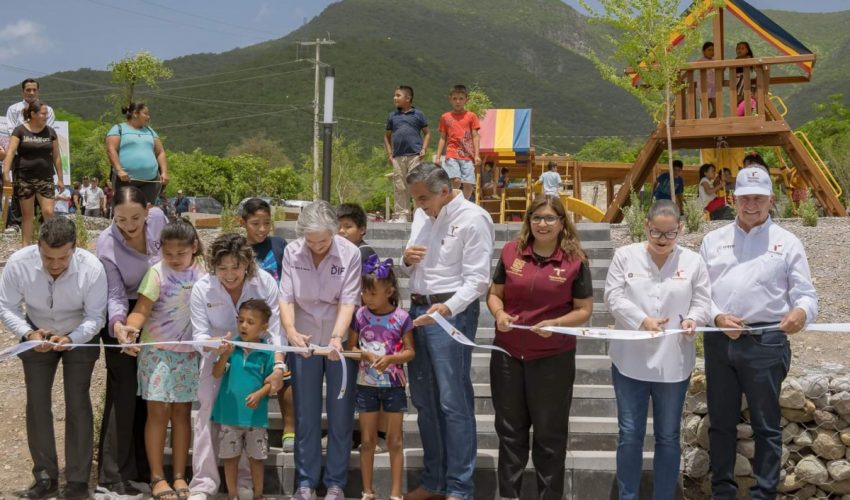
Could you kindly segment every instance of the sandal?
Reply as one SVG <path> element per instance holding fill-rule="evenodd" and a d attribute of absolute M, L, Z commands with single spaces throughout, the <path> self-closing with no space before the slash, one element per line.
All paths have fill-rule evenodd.
<path fill-rule="evenodd" d="M 162 491 L 158 493 L 154 493 L 154 490 L 157 485 L 163 482 L 168 486 L 167 479 L 160 477 L 153 477 L 150 483 L 151 492 L 151 496 L 153 500 L 163 500 L 168 499 L 170 500 L 177 499 L 177 492 L 169 486 L 169 489 Z"/>
<path fill-rule="evenodd" d="M 375 495 L 374 493 L 370 493 L 362 492 L 362 495 L 361 500 L 375 500 Z"/>
<path fill-rule="evenodd" d="M 177 494 L 177 498 L 181 500 L 185 500 L 189 498 L 191 493 L 184 475 L 180 474 L 174 476 L 173 482 L 182 481 L 186 486 L 179 488 L 175 488 L 175 493 Z"/>

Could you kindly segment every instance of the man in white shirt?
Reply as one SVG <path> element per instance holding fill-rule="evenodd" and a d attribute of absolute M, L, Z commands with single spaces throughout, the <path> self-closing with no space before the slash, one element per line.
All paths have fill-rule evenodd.
<path fill-rule="evenodd" d="M 85 213 L 86 216 L 95 217 L 101 217 L 105 211 L 105 195 L 102 189 L 98 186 L 98 178 L 92 177 L 90 186 L 84 192 L 81 188 L 81 193 L 84 199 Z"/>
<path fill-rule="evenodd" d="M 92 409 L 89 393 L 92 372 L 99 353 L 99 348 L 89 347 L 69 350 L 63 344 L 99 344 L 95 336 L 104 324 L 107 295 L 106 274 L 100 261 L 92 253 L 75 247 L 76 235 L 74 221 L 64 217 L 53 217 L 42 224 L 37 246 L 28 246 L 14 253 L 9 259 L 0 278 L 0 319 L 6 328 L 22 341 L 47 340 L 53 344 L 43 344 L 19 355 L 22 362 L 27 393 L 26 412 L 26 430 L 35 481 L 29 489 L 17 494 L 26 498 L 47 498 L 57 493 L 59 469 L 54 438 L 54 419 L 52 411 L 52 386 L 59 360 L 63 365 L 65 412 L 65 472 L 67 483 L 60 497 L 66 499 L 89 499 L 88 483 L 93 457 L 93 426 Z"/>
<path fill-rule="evenodd" d="M 736 179 L 735 197 L 738 213 L 735 222 L 707 234 L 703 240 L 700 253 L 706 263 L 712 290 L 712 314 L 716 326 L 742 330 L 717 334 L 706 334 L 704 338 L 710 427 L 709 436 L 711 453 L 712 493 L 715 499 L 736 499 L 737 489 L 734 474 L 737 432 L 736 427 L 740 420 L 741 394 L 746 395 L 755 441 L 753 473 L 757 483 L 749 489 L 753 499 L 776 499 L 781 466 L 782 442 L 779 400 L 780 387 L 790 367 L 791 353 L 787 336 L 798 332 L 815 319 L 818 311 L 817 298 L 803 245 L 792 233 L 772 223 L 769 212 L 773 199 L 772 183 L 769 174 L 763 168 L 749 167 L 741 170 Z"/>
<path fill-rule="evenodd" d="M 54 214 L 59 215 L 68 215 L 70 211 L 71 192 L 67 186 L 64 186 L 63 190 L 55 189 L 54 208 Z"/>
<path fill-rule="evenodd" d="M 417 356 L 409 365 L 411 398 L 418 411 L 418 424 L 423 443 L 424 467 L 420 487 L 404 496 L 410 500 L 421 500 L 441 498 L 465 499 L 473 497 L 473 473 L 477 454 L 473 391 L 470 377 L 471 349 L 456 342 L 426 314 L 437 312 L 446 318 L 454 327 L 470 339 L 474 341 L 479 315 L 479 299 L 488 289 L 494 238 L 492 217 L 480 207 L 466 200 L 460 190 L 452 190 L 448 174 L 435 164 L 421 164 L 408 175 L 406 180 L 412 197 L 418 208 L 415 212 L 411 229 L 411 235 L 403 256 L 401 269 L 410 276 L 411 305 L 410 312 L 416 326 L 414 336 Z"/>
<path fill-rule="evenodd" d="M 21 84 L 23 100 L 8 107 L 6 114 L 9 136 L 14 128 L 24 123 L 23 111 L 29 103 L 33 102 L 39 99 L 39 84 L 37 80 L 30 78 L 26 78 Z M 56 118 L 53 109 L 49 106 L 47 106 L 48 114 L 47 121 L 47 125 L 52 127 Z"/>

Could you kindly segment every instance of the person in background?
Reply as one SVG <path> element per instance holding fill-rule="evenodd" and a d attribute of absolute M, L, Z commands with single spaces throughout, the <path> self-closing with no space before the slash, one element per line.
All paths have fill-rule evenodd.
<path fill-rule="evenodd" d="M 182 217 L 183 214 L 189 211 L 189 199 L 184 196 L 183 190 L 178 190 L 176 199 L 174 201 L 174 209 L 176 213 L 177 217 Z"/>
<path fill-rule="evenodd" d="M 559 196 L 560 188 L 563 184 L 560 174 L 557 171 L 557 163 L 551 160 L 547 165 L 547 171 L 542 174 L 536 182 L 536 184 L 542 185 L 543 191 L 543 195 L 550 196 Z"/>
<path fill-rule="evenodd" d="M 735 179 L 730 168 L 722 168 L 722 176 L 724 184 L 727 205 L 732 205 L 734 201 L 733 196 L 734 191 L 735 187 Z"/>
<path fill-rule="evenodd" d="M 104 186 L 103 190 L 105 198 L 103 208 L 103 216 L 108 219 L 112 219 L 112 203 L 114 196 L 114 191 L 113 186 L 111 180 L 107 179 L 104 182 Z"/>
<path fill-rule="evenodd" d="M 55 190 L 54 201 L 54 215 L 68 215 L 71 211 L 71 205 L 72 193 L 66 185 L 61 191 L 57 186 Z"/>
<path fill-rule="evenodd" d="M 430 132 L 425 114 L 413 106 L 413 87 L 402 85 L 396 88 L 393 97 L 393 103 L 397 110 L 390 112 L 386 125 L 386 131 L 384 137 L 384 147 L 393 169 L 394 207 L 394 218 L 388 222 L 407 222 L 410 211 L 410 199 L 405 181 L 407 174 L 420 163 L 425 156 L 430 139 Z"/>
<path fill-rule="evenodd" d="M 670 186 L 671 184 L 668 171 L 663 171 L 656 179 L 652 187 L 653 200 L 672 199 Z M 684 169 L 682 160 L 672 160 L 675 183 L 675 187 L 676 203 L 681 213 L 683 204 L 684 182 L 684 178 L 682 174 Z"/>
<path fill-rule="evenodd" d="M 708 215 L 710 220 L 719 220 L 719 216 L 726 206 L 726 197 L 724 192 L 724 185 L 721 176 L 717 175 L 716 166 L 710 163 L 706 163 L 701 166 L 699 170 L 698 200 L 704 211 Z"/>
<path fill-rule="evenodd" d="M 30 103 L 40 100 L 40 86 L 38 81 L 31 78 L 27 78 L 21 82 L 22 101 L 13 104 L 7 108 L 6 117 L 8 129 L 7 135 L 11 136 L 14 129 L 18 126 L 23 125 L 26 120 L 23 113 Z M 16 194 L 16 188 L 13 187 L 13 191 L 7 217 L 6 226 L 21 225 L 22 216 L 20 202 Z M 55 120 L 55 114 L 53 110 L 50 106 L 45 104 L 47 110 L 46 125 L 53 128 Z M 0 178 L 0 189 L 6 181 L 5 178 Z M 3 154 L 7 155 L 8 151 Z"/>
<path fill-rule="evenodd" d="M 107 134 L 106 141 L 107 154 L 113 169 L 113 185 L 116 190 L 125 185 L 133 185 L 142 190 L 148 203 L 154 205 L 160 192 L 169 182 L 168 166 L 165 151 L 158 135 L 148 124 L 150 120 L 149 108 L 146 104 L 134 102 L 121 109 L 127 122 L 114 125 Z"/>
<path fill-rule="evenodd" d="M 279 284 L 282 274 L 282 261 L 285 248 L 287 244 L 285 239 L 273 235 L 274 227 L 271 216 L 272 208 L 267 202 L 259 198 L 251 198 L 243 204 L 241 216 L 241 224 L 245 228 L 247 241 L 254 251 L 255 261 L 258 267 L 272 276 Z M 295 436 L 295 415 L 292 397 L 292 384 L 285 373 L 284 388 L 277 393 L 283 420 L 282 448 L 284 452 L 294 452 Z M 284 356 L 287 366 L 294 366 L 291 353 Z"/>
<path fill-rule="evenodd" d="M 339 235 L 343 237 L 358 247 L 360 251 L 361 259 L 361 264 L 366 262 L 366 260 L 376 253 L 363 239 L 367 231 L 367 217 L 365 212 L 360 205 L 348 203 L 344 203 L 337 207 L 336 212 L 337 218 L 339 225 Z"/>
<path fill-rule="evenodd" d="M 59 498 L 70 500 L 86 500 L 90 498 L 88 485 L 93 459 L 93 419 L 90 393 L 91 376 L 101 349 L 93 347 L 69 349 L 64 344 L 99 344 L 95 336 L 105 321 L 107 281 L 103 266 L 93 254 L 76 246 L 76 229 L 73 221 L 65 216 L 46 219 L 41 227 L 37 245 L 24 247 L 9 258 L 0 277 L 0 321 L 20 341 L 49 341 L 19 355 L 23 366 L 26 395 L 26 434 L 33 467 L 34 482 L 29 489 L 15 493 L 18 498 L 50 498 L 59 493 L 59 465 L 56 453 L 54 427 L 57 423 L 52 410 L 53 384 L 60 359 L 63 367 L 65 476 L 67 481 Z"/>
<path fill-rule="evenodd" d="M 774 197 L 770 175 L 763 169 L 749 166 L 738 173 L 735 192 L 737 215 L 735 222 L 708 233 L 701 243 L 700 254 L 706 266 L 711 284 L 712 303 L 711 310 L 714 326 L 732 329 L 724 333 L 706 334 L 704 340 L 708 409 L 712 498 L 733 499 L 739 494 L 735 475 L 737 427 L 741 420 L 742 394 L 746 396 L 750 423 L 754 432 L 755 456 L 753 463 L 753 483 L 749 492 L 754 499 L 776 499 L 782 466 L 783 445 L 779 399 L 781 385 L 790 368 L 791 356 L 789 336 L 802 330 L 818 316 L 818 302 L 803 244 L 796 236 L 772 222 L 769 213 Z"/>
<path fill-rule="evenodd" d="M 484 164 L 480 179 L 481 189 L 481 199 L 499 199 L 496 195 L 496 183 L 493 178 L 494 170 L 494 162 L 488 160 Z"/>
<path fill-rule="evenodd" d="M 463 85 L 455 85 L 449 92 L 451 111 L 445 113 L 441 116 L 439 124 L 440 137 L 436 153 L 436 165 L 443 161 L 443 167 L 451 179 L 453 188 L 462 189 L 465 198 L 469 199 L 475 184 L 475 167 L 481 163 L 479 148 L 479 134 L 480 124 L 478 116 L 465 108 L 469 95 L 467 87 Z M 440 160 L 445 150 L 445 160 Z"/>
<path fill-rule="evenodd" d="M 93 177 L 89 188 L 85 192 L 84 203 L 86 211 L 85 214 L 90 217 L 102 217 L 105 212 L 106 202 L 105 192 L 99 187 L 97 178 Z"/>
<path fill-rule="evenodd" d="M 669 328 L 680 328 L 688 332 L 642 341 L 612 340 L 609 345 L 613 383 L 616 397 L 619 432 L 617 451 L 617 479 L 620 500 L 637 500 L 639 496 L 648 408 L 651 400 L 654 432 L 653 499 L 674 499 L 676 495 L 681 454 L 680 430 L 683 407 L 691 373 L 696 359 L 694 339 L 695 328 L 711 323 L 711 301 L 709 280 L 705 265 L 698 254 L 677 245 L 677 237 L 683 230 L 680 212 L 671 200 L 659 200 L 650 207 L 644 227 L 647 241 L 633 244 L 617 249 L 607 275 L 605 291 L 605 302 L 615 318 L 615 328 L 659 332 Z"/>
<path fill-rule="evenodd" d="M 499 439 L 498 478 L 500 498 L 521 498 L 522 480 L 530 449 L 537 482 L 537 499 L 562 499 L 565 493 L 564 474 L 569 431 L 569 417 L 575 377 L 576 337 L 556 334 L 539 329 L 548 326 L 580 326 L 589 320 L 593 307 L 592 278 L 586 256 L 580 245 L 577 231 L 558 196 L 541 195 L 535 198 L 527 210 L 517 238 L 505 244 L 496 267 L 486 303 L 496 321 L 495 344 L 510 353 L 494 352 L 490 358 L 491 391 L 495 413 L 495 428 Z M 512 323 L 533 326 L 532 330 L 514 329 Z"/>
<path fill-rule="evenodd" d="M 497 189 L 497 196 L 501 197 L 505 189 L 508 185 L 510 181 L 508 176 L 510 171 L 508 167 L 502 167 L 500 170 L 500 175 L 499 175 L 496 187 Z"/>
<path fill-rule="evenodd" d="M 735 70 L 736 76 L 737 116 L 743 116 L 746 112 L 744 104 L 745 95 L 744 68 L 738 66 Z M 750 59 L 755 57 L 749 43 L 745 41 L 741 41 L 736 46 L 736 59 Z M 756 74 L 752 66 L 746 69 L 749 73 L 750 85 L 750 113 L 754 112 L 756 104 L 754 96 L 756 85 Z"/>
<path fill-rule="evenodd" d="M 21 211 L 21 237 L 23 246 L 31 245 L 36 199 L 45 220 L 53 216 L 55 188 L 64 189 L 62 166 L 58 138 L 55 131 L 48 125 L 48 107 L 39 100 L 30 103 L 23 112 L 25 123 L 16 127 L 12 132 L 6 154 L 9 159 L 3 162 L 3 178 L 11 182 L 10 172 L 14 170 L 14 192 L 20 203 Z M 57 176 L 57 180 L 54 184 L 53 175 Z"/>
<path fill-rule="evenodd" d="M 80 210 L 82 215 L 85 215 L 85 197 L 86 193 L 90 187 L 90 182 L 88 176 L 83 176 L 81 186 L 79 190 L 79 204 Z"/>
<path fill-rule="evenodd" d="M 79 206 L 79 210 L 82 211 L 82 204 L 80 192 L 81 188 L 81 184 L 78 180 L 73 183 L 73 190 L 71 193 L 71 201 L 69 209 L 69 213 L 76 213 Z"/>
<path fill-rule="evenodd" d="M 715 100 L 715 70 L 702 70 L 705 74 L 707 99 L 708 101 L 708 116 L 712 118 L 716 117 Z M 713 61 L 715 54 L 715 47 L 713 41 L 706 41 L 702 47 L 702 57 L 697 61 Z M 697 91 L 699 94 L 701 82 L 701 74 L 698 74 L 696 84 Z M 701 96 L 698 94 L 697 101 L 701 103 Z"/>

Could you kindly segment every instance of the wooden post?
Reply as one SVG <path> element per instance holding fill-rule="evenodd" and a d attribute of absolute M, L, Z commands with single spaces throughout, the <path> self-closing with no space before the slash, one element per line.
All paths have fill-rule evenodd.
<path fill-rule="evenodd" d="M 614 189 L 615 185 L 613 179 L 607 179 L 606 182 L 606 207 L 610 206 L 613 202 L 614 198 Z"/>

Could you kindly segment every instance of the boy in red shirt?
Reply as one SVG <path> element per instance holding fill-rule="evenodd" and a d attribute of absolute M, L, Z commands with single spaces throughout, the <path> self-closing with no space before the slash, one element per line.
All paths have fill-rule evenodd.
<path fill-rule="evenodd" d="M 442 166 L 451 179 L 454 188 L 463 187 L 464 197 L 468 199 L 476 182 L 475 175 L 475 166 L 480 164 L 481 160 L 479 154 L 479 133 L 480 123 L 477 115 L 465 109 L 468 98 L 468 91 L 465 85 L 455 85 L 451 90 L 449 96 L 452 110 L 443 114 L 440 119 L 439 124 L 440 137 L 437 149 L 437 165 L 445 147 L 445 160 Z"/>

